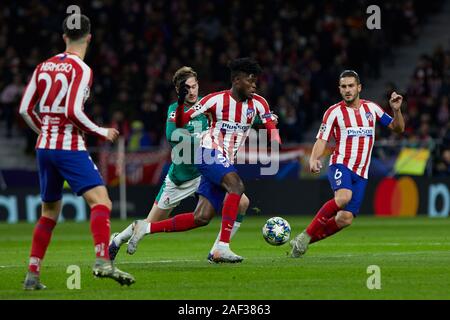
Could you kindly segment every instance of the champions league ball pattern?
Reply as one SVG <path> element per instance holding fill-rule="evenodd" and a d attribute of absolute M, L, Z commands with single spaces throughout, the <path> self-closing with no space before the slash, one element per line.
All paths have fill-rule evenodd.
<path fill-rule="evenodd" d="M 291 228 L 288 222 L 284 219 L 280 217 L 273 217 L 268 219 L 262 229 L 262 233 L 264 238 L 269 244 L 277 246 L 285 243 L 289 240 L 291 232 Z"/>

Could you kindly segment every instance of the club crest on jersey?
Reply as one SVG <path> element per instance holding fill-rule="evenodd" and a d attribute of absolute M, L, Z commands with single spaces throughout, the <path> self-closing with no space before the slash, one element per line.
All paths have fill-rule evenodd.
<path fill-rule="evenodd" d="M 166 206 L 170 204 L 170 199 L 168 196 L 164 201 L 164 203 Z"/>
<path fill-rule="evenodd" d="M 246 117 L 248 118 L 252 118 L 254 116 L 255 112 L 255 110 L 253 109 L 249 109 L 251 108 L 247 109 Z"/>
<path fill-rule="evenodd" d="M 89 86 L 86 86 L 84 90 L 84 102 L 89 98 L 90 94 L 90 90 Z"/>
<path fill-rule="evenodd" d="M 374 120 L 373 115 L 371 112 L 366 112 L 366 113 L 365 115 L 368 121 L 372 121 Z"/>

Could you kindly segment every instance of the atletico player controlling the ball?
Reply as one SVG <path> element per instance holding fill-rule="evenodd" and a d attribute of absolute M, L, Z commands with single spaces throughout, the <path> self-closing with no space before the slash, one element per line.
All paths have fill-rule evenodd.
<path fill-rule="evenodd" d="M 172 79 L 176 91 L 179 96 L 179 101 L 173 103 L 168 107 L 166 126 L 166 136 L 174 151 L 172 155 L 174 159 L 152 207 L 145 221 L 135 221 L 121 232 L 112 234 L 109 249 L 110 259 L 114 260 L 122 245 L 132 238 L 134 225 L 145 225 L 149 231 L 145 234 L 163 232 L 180 232 L 187 231 L 196 226 L 207 225 L 213 216 L 208 210 L 202 210 L 176 215 L 170 219 L 169 216 L 182 200 L 195 195 L 201 181 L 200 172 L 195 168 L 194 161 L 183 163 L 175 151 L 187 142 L 192 156 L 199 143 L 199 135 L 208 129 L 208 120 L 203 114 L 190 121 L 182 128 L 177 128 L 175 122 L 176 107 L 183 104 L 186 111 L 199 101 L 199 84 L 196 72 L 190 67 L 184 66 L 177 70 Z M 249 200 L 245 194 L 241 197 L 238 216 L 233 226 L 231 237 L 237 232 L 249 206 Z M 220 232 L 208 255 L 209 261 L 220 239 Z M 126 250 L 130 254 L 135 254 L 137 242 Z M 139 241 L 135 236 L 132 241 Z M 201 202 L 206 201 L 202 198 Z"/>
<path fill-rule="evenodd" d="M 37 66 L 24 93 L 20 107 L 20 113 L 31 128 L 39 135 L 36 146 L 37 159 L 38 163 L 42 204 L 42 214 L 37 223 L 34 230 L 28 270 L 24 283 L 24 290 L 38 290 L 47 288 L 40 281 L 40 266 L 46 252 L 60 213 L 63 186 L 65 179 L 76 194 L 85 198 L 91 210 L 90 225 L 94 242 L 96 258 L 93 270 L 94 276 L 111 278 L 122 284 L 130 285 L 135 281 L 133 276 L 116 268 L 109 259 L 108 248 L 110 233 L 110 213 L 112 205 L 102 178 L 86 149 L 83 133 L 89 133 L 113 142 L 120 135 L 116 129 L 99 127 L 88 118 L 84 112 L 84 103 L 88 97 L 93 75 L 92 71 L 83 60 L 92 36 L 90 32 L 90 20 L 84 15 L 74 14 L 66 18 L 63 23 L 63 38 L 66 44 L 65 52 L 55 55 Z M 38 103 L 39 115 L 33 110 Z"/>
<path fill-rule="evenodd" d="M 209 260 L 216 262 L 234 263 L 240 262 L 244 259 L 230 250 L 229 242 L 239 209 L 239 204 L 244 191 L 244 185 L 233 164 L 238 150 L 244 143 L 258 114 L 274 143 L 281 143 L 276 126 L 276 118 L 272 113 L 266 100 L 255 93 L 257 78 L 261 71 L 259 64 L 251 58 L 243 58 L 230 61 L 232 88 L 228 90 L 212 93 L 203 98 L 191 108 L 185 111 L 182 96 L 176 110 L 176 126 L 180 129 L 200 114 L 205 114 L 209 120 L 209 129 L 201 133 L 200 145 L 195 155 L 195 165 L 201 175 L 201 180 L 197 193 L 200 199 L 193 215 L 212 216 L 216 213 L 222 212 L 222 222 L 219 241 Z M 133 231 L 127 250 L 133 252 L 138 242 L 145 234 L 152 233 L 150 224 L 139 220 Z M 202 226 L 196 223 L 195 219 L 190 218 L 183 221 L 183 228 L 190 229 Z M 179 90 L 179 96 L 186 95 L 188 90 L 183 83 Z"/>
<path fill-rule="evenodd" d="M 332 106 L 326 111 L 312 151 L 309 163 L 311 172 L 316 173 L 320 172 L 322 165 L 319 159 L 323 154 L 330 136 L 334 137 L 336 144 L 334 151 L 330 159 L 330 165 L 328 171 L 328 178 L 334 193 L 334 198 L 324 204 L 307 228 L 290 242 L 292 248 L 291 257 L 298 258 L 305 254 L 309 244 L 319 241 L 337 232 L 350 225 L 354 217 L 358 214 L 363 198 L 367 181 L 371 155 L 375 137 L 375 126 L 377 121 L 394 131 L 400 133 L 404 131 L 405 125 L 401 110 L 403 97 L 395 92 L 391 95 L 389 103 L 393 111 L 393 118 L 383 111 L 381 107 L 371 101 L 360 99 L 361 85 L 359 76 L 355 71 L 346 70 L 339 76 L 339 88 L 343 101 Z"/>

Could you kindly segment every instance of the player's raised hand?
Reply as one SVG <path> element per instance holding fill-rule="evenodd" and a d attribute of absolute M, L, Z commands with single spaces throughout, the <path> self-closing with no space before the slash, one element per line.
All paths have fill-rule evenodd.
<path fill-rule="evenodd" d="M 310 160 L 310 171 L 313 173 L 319 173 L 322 167 L 322 165 L 321 161 L 317 159 L 318 160 Z"/>
<path fill-rule="evenodd" d="M 113 128 L 108 128 L 108 133 L 106 139 L 109 141 L 113 142 L 117 139 L 119 135 L 119 131 L 117 129 Z"/>
<path fill-rule="evenodd" d="M 189 92 L 187 87 L 186 86 L 186 80 L 179 84 L 178 92 L 178 104 L 180 105 L 184 104 L 185 100 L 186 97 Z"/>
<path fill-rule="evenodd" d="M 403 98 L 402 96 L 398 94 L 394 91 L 391 95 L 391 97 L 389 101 L 389 103 L 391 107 L 394 111 L 396 111 L 400 110 L 402 104 Z"/>

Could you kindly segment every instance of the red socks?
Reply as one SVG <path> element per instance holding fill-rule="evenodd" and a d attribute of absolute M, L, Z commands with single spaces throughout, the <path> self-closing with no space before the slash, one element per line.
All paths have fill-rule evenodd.
<path fill-rule="evenodd" d="M 332 199 L 325 203 L 319 211 L 313 220 L 307 228 L 306 231 L 311 237 L 310 243 L 313 243 L 323 239 L 341 230 L 341 228 L 337 226 L 336 222 L 335 217 L 337 213 L 340 209 L 336 203 L 334 199 Z"/>
<path fill-rule="evenodd" d="M 152 222 L 150 225 L 150 233 L 169 232 L 176 232 L 189 230 L 198 227 L 194 221 L 194 216 L 193 212 L 189 213 L 179 214 L 172 218 L 156 222 Z"/>
<path fill-rule="evenodd" d="M 222 242 L 229 243 L 232 229 L 238 213 L 240 199 L 242 195 L 231 193 L 226 195 L 223 205 L 222 214 L 222 225 L 220 235 L 220 241 Z"/>
<path fill-rule="evenodd" d="M 329 219 L 328 220 L 325 225 L 321 228 L 313 235 L 311 239 L 310 244 L 316 242 L 334 234 L 340 230 L 342 229 L 336 224 L 335 216 L 334 216 Z"/>
<path fill-rule="evenodd" d="M 338 205 L 336 203 L 334 199 L 331 199 L 322 206 L 313 220 L 308 227 L 307 226 L 306 232 L 312 237 L 322 228 L 326 225 L 327 222 L 330 218 L 335 216 L 340 209 Z"/>
<path fill-rule="evenodd" d="M 96 257 L 99 258 L 109 259 L 109 254 L 108 250 L 110 231 L 110 209 L 103 205 L 97 205 L 91 208 L 90 225 L 91 231 L 93 236 L 95 249 Z"/>
<path fill-rule="evenodd" d="M 36 273 L 39 273 L 40 269 L 40 262 L 44 257 L 52 235 L 52 232 L 57 222 L 47 217 L 41 216 L 38 221 L 34 229 L 32 244 L 31 252 L 30 254 L 29 271 Z"/>

